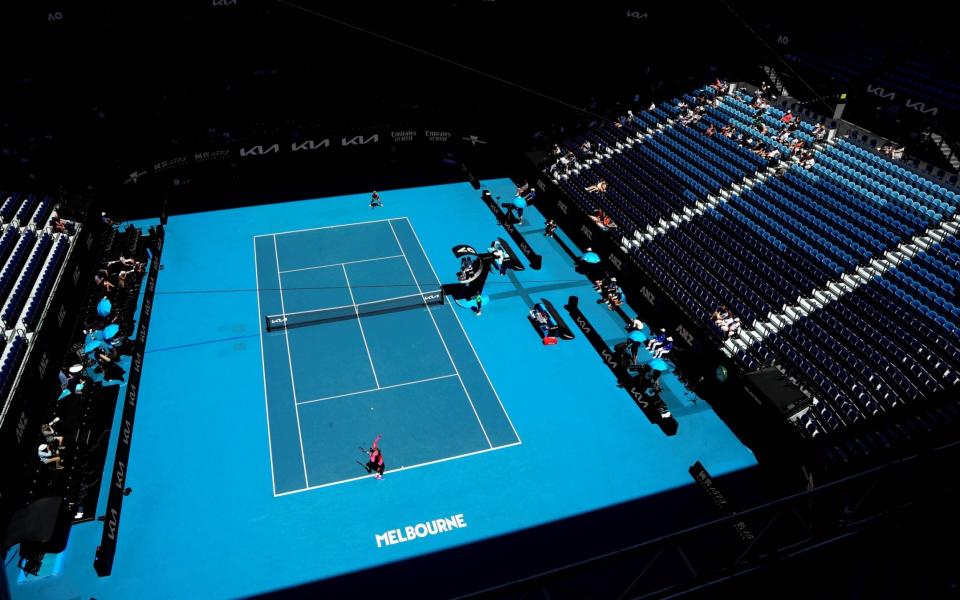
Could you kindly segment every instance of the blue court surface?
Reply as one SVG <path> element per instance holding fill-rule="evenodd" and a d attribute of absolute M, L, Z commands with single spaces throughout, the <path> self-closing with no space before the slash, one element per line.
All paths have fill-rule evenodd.
<path fill-rule="evenodd" d="M 237 598 L 270 592 L 481 541 L 691 486 L 688 468 L 698 460 L 715 476 L 740 472 L 757 462 L 710 408 L 667 375 L 663 397 L 680 424 L 677 436 L 667 437 L 643 415 L 583 337 L 545 347 L 525 316 L 542 296 L 561 308 L 571 294 L 581 296 L 583 310 L 611 345 L 623 339 L 623 322 L 602 304 L 556 241 L 542 236 L 543 219 L 530 208 L 520 229 L 543 258 L 543 269 L 490 276 L 485 293 L 492 299 L 480 316 L 451 302 L 437 304 L 431 300 L 440 283 L 454 282 L 459 264 L 450 249 L 461 242 L 484 248 L 503 232 L 469 183 L 380 192 L 385 206 L 371 209 L 364 194 L 171 217 L 150 329 L 127 481 L 134 491 L 124 502 L 114 574 L 99 580 L 91 567 L 103 524 L 95 521 L 73 527 L 66 552 L 46 558 L 43 578 L 18 579 L 14 564 L 7 566 L 13 599 Z M 379 432 L 387 469 L 384 480 L 375 479 L 364 470 L 364 448 Z M 484 182 L 497 196 L 512 198 L 514 185 L 507 179 Z M 268 327 L 268 318 L 287 318 L 288 327 Z"/>

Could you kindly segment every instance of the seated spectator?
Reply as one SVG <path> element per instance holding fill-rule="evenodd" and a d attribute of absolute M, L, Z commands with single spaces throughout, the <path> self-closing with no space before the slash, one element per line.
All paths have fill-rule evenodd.
<path fill-rule="evenodd" d="M 56 443 L 57 445 L 62 447 L 64 440 L 62 436 L 58 435 L 53 426 L 61 420 L 57 417 L 50 422 L 42 425 L 41 428 L 41 432 L 47 444 Z"/>
<path fill-rule="evenodd" d="M 63 449 L 63 446 L 55 446 L 47 443 L 39 444 L 38 451 L 38 456 L 42 463 L 46 465 L 55 465 L 56 470 L 60 470 L 64 468 L 61 462 L 61 458 L 59 455 L 59 451 Z"/>
<path fill-rule="evenodd" d="M 660 346 L 666 341 L 667 335 L 665 329 L 661 328 L 654 336 L 648 339 L 645 345 L 648 351 L 652 352 L 655 348 Z"/>
<path fill-rule="evenodd" d="M 57 212 L 53 211 L 51 215 L 49 224 L 54 233 L 66 233 L 66 227 L 62 220 L 59 217 Z"/>
<path fill-rule="evenodd" d="M 589 140 L 587 140 L 581 145 L 581 149 L 584 153 L 588 154 L 591 153 L 592 148 L 591 144 Z"/>
<path fill-rule="evenodd" d="M 585 191 L 593 193 L 605 193 L 607 190 L 607 183 L 601 178 L 597 183 L 584 189 Z"/>
<path fill-rule="evenodd" d="M 612 219 L 609 215 L 605 215 L 599 225 L 603 229 L 616 229 L 617 227 L 616 223 Z"/>
<path fill-rule="evenodd" d="M 112 291 L 116 286 L 109 281 L 108 280 L 109 274 L 106 269 L 100 269 L 95 276 L 95 284 L 100 287 L 101 287 L 104 293 L 108 293 Z"/>
<path fill-rule="evenodd" d="M 780 121 L 786 124 L 788 124 L 792 122 L 795 118 L 794 113 L 793 115 L 792 110 L 788 110 L 781 118 Z"/>
<path fill-rule="evenodd" d="M 897 146 L 892 149 L 890 153 L 890 158 L 893 160 L 902 160 L 905 150 L 904 146 Z"/>
<path fill-rule="evenodd" d="M 719 323 L 730 316 L 730 310 L 724 305 L 719 306 L 711 316 L 711 318 L 715 324 L 719 326 Z"/>
<path fill-rule="evenodd" d="M 672 350 L 673 346 L 673 340 L 672 336 L 667 336 L 663 343 L 656 345 L 652 351 L 653 358 L 661 358 L 667 354 Z"/>
<path fill-rule="evenodd" d="M 706 137 L 712 137 L 716 132 L 716 128 L 715 128 L 714 124 L 711 123 L 705 132 Z"/>
<path fill-rule="evenodd" d="M 602 224 L 603 220 L 608 217 L 605 212 L 602 208 L 598 208 L 593 215 L 590 216 L 591 220 L 598 224 Z"/>
<path fill-rule="evenodd" d="M 821 140 L 826 136 L 826 127 L 821 123 L 817 123 L 814 127 L 812 133 L 816 139 Z"/>

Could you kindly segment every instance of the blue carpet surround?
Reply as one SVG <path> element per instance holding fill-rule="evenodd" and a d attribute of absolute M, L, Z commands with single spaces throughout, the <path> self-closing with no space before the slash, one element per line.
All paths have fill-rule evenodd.
<path fill-rule="evenodd" d="M 663 396 L 679 423 L 679 434 L 669 438 L 647 420 L 583 337 L 546 347 L 525 318 L 531 305 L 543 296 L 561 308 L 569 295 L 580 295 L 584 311 L 611 344 L 623 340 L 623 322 L 603 305 L 556 241 L 542 236 L 543 219 L 531 207 L 520 229 L 543 258 L 543 269 L 490 275 L 482 317 L 452 303 L 413 306 L 276 331 L 265 331 L 265 316 L 365 303 L 423 292 L 454 280 L 459 264 L 450 249 L 461 242 L 483 248 L 503 233 L 470 184 L 458 184 L 381 192 L 384 207 L 372 209 L 365 194 L 172 217 L 169 222 L 149 337 L 127 483 L 135 492 L 125 500 L 114 575 L 99 580 L 91 567 L 102 524 L 95 521 L 76 526 L 51 575 L 18 582 L 13 565 L 7 567 L 13 598 L 232 598 L 270 592 L 503 535 L 691 485 L 688 468 L 698 460 L 716 477 L 751 467 L 756 460 L 711 410 L 668 374 Z M 360 451 L 379 433 L 388 469 L 383 481 L 367 476 Z M 485 182 L 496 197 L 512 198 L 514 184 L 505 179 Z"/>

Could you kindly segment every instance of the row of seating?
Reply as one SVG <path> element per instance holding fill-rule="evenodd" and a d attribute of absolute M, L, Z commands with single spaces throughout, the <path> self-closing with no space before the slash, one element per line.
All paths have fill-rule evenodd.
<path fill-rule="evenodd" d="M 27 349 L 27 339 L 22 332 L 17 331 L 11 333 L 7 336 L 3 336 L 6 340 L 6 344 L 0 357 L 0 398 L 6 398 L 14 382 Z"/>
<path fill-rule="evenodd" d="M 808 391 L 812 399 L 796 420 L 808 435 L 835 432 L 929 396 L 960 381 L 960 305 L 954 302 L 960 286 L 960 246 L 954 236 L 926 234 L 954 213 L 959 199 L 954 191 L 925 180 L 882 157 L 845 140 L 815 148 L 815 164 L 808 170 L 791 165 L 779 178 L 763 173 L 754 184 L 741 188 L 731 185 L 763 169 L 767 162 L 725 135 L 705 136 L 706 128 L 731 125 L 774 147 L 785 147 L 748 124 L 754 119 L 749 97 L 724 96 L 690 127 L 675 121 L 683 112 L 676 99 L 635 115 L 630 128 L 600 127 L 596 139 L 615 149 L 585 170 L 560 183 L 573 200 L 590 212 L 600 207 L 632 231 L 656 231 L 652 238 L 630 248 L 640 265 L 658 280 L 684 311 L 709 329 L 713 309 L 725 303 L 747 328 L 757 321 L 773 324 L 766 336 L 740 335 L 749 344 L 735 354 L 748 370 L 776 363 Z M 925 235 L 921 250 L 855 290 L 825 303 L 822 308 L 807 303 L 806 316 L 787 308 L 887 256 L 889 252 L 920 237 Z M 692 219 L 666 224 L 708 194 L 720 196 L 720 201 Z M 772 128 L 781 128 L 782 110 L 769 106 L 761 119 Z M 582 189 L 601 178 L 608 182 L 607 194 L 584 193 Z M 811 123 L 801 123 L 794 136 L 813 143 Z M 642 142 L 630 143 L 640 130 L 648 134 Z M 683 99 L 692 106 L 698 99 L 688 94 Z M 712 87 L 696 91 L 714 96 Z"/>
<path fill-rule="evenodd" d="M 69 242 L 65 236 L 57 236 L 52 249 L 41 271 L 20 318 L 24 328 L 28 333 L 35 330 L 53 284 L 63 265 L 69 246 Z"/>
<path fill-rule="evenodd" d="M 40 269 L 44 265 L 47 254 L 52 244 L 51 236 L 47 234 L 41 234 L 28 258 L 12 291 L 6 299 L 0 312 L 0 322 L 5 330 L 11 328 L 18 322 L 18 318 L 26 300 L 36 283 L 36 277 Z"/>

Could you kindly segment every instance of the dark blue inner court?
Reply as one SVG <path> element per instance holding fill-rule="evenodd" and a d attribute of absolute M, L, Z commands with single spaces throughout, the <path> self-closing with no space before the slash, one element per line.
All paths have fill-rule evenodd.
<path fill-rule="evenodd" d="M 98 579 L 91 566 L 104 524 L 96 521 L 74 525 L 66 552 L 47 556 L 41 576 L 22 581 L 14 564 L 7 567 L 14 599 L 235 598 L 270 592 L 513 534 L 631 502 L 665 498 L 693 484 L 687 469 L 698 460 L 716 477 L 755 466 L 755 458 L 708 406 L 667 373 L 661 395 L 679 424 L 678 434 L 669 438 L 641 412 L 583 336 L 546 347 L 526 318 L 530 307 L 544 297 L 560 308 L 571 294 L 581 296 L 583 310 L 610 346 L 624 339 L 623 320 L 594 299 L 597 295 L 556 240 L 542 236 L 543 219 L 532 207 L 519 228 L 543 259 L 543 269 L 490 275 L 486 291 L 491 300 L 480 316 L 453 303 L 417 305 L 267 332 L 265 316 L 347 306 L 412 294 L 454 281 L 460 265 L 450 249 L 463 242 L 483 249 L 504 232 L 468 183 L 381 192 L 385 207 L 371 209 L 365 194 L 170 217 L 157 287 L 127 478 L 135 493 L 126 498 L 116 560 L 112 576 Z M 367 476 L 360 451 L 379 433 L 388 469 L 383 481 Z M 677 511 L 651 510 L 648 524 L 713 517 L 712 507 L 705 501 Z M 419 537 L 416 526 L 458 516 L 464 525 Z M 512 198 L 515 185 L 505 179 L 484 182 L 497 197 Z M 644 524 L 641 510 L 609 531 Z"/>

